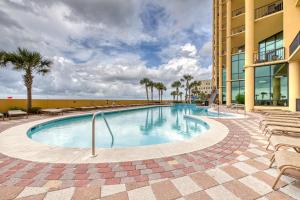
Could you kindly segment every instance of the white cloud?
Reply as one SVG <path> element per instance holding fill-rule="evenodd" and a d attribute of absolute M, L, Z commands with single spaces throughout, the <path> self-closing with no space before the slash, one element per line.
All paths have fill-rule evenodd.
<path fill-rule="evenodd" d="M 196 36 L 209 35 L 208 31 L 211 25 L 209 19 L 211 10 L 205 7 L 212 3 L 208 0 L 188 0 L 184 1 L 175 0 L 171 3 L 166 0 L 131 0 L 127 1 L 119 0 L 92 0 L 88 3 L 78 0 L 47 1 L 43 0 L 16 0 L 12 1 L 0 1 L 0 38 L 0 47 L 6 50 L 13 51 L 19 46 L 38 51 L 54 61 L 52 72 L 44 77 L 36 75 L 34 80 L 33 95 L 44 97 L 70 97 L 89 98 L 93 97 L 106 98 L 144 98 L 144 88 L 139 84 L 139 80 L 144 77 L 148 77 L 156 81 L 163 81 L 168 87 L 170 94 L 170 86 L 173 81 L 180 79 L 182 75 L 189 73 L 193 75 L 195 79 L 206 79 L 210 77 L 211 66 L 203 61 L 209 59 L 211 52 L 211 41 L 204 41 L 200 46 L 193 43 L 187 30 L 191 30 Z M 0 97 L 13 96 L 25 96 L 26 92 L 22 79 L 22 73 L 9 69 L 0 69 Z M 149 3 L 154 4 L 161 8 L 164 16 L 164 21 L 159 21 L 157 29 L 150 33 L 146 31 L 140 17 L 141 13 Z M 150 68 L 146 66 L 147 62 L 141 53 L 137 51 L 135 46 L 143 42 L 165 42 L 164 47 L 157 53 L 162 63 Z M 120 51 L 124 46 L 130 49 Z M 154 22 L 150 18 L 150 24 Z"/>

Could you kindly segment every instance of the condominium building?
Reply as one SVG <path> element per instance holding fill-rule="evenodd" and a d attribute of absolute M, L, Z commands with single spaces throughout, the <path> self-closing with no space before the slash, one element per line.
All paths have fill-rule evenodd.
<path fill-rule="evenodd" d="M 199 86 L 197 87 L 198 91 L 199 91 L 205 94 L 211 94 L 212 90 L 212 80 L 200 80 L 199 82 L 198 80 Z"/>
<path fill-rule="evenodd" d="M 213 88 L 218 89 L 220 103 L 230 105 L 237 102 L 238 96 L 244 96 L 244 102 L 247 111 L 253 111 L 254 109 L 277 108 L 296 111 L 299 104 L 300 94 L 300 0 L 213 0 L 213 59 L 212 80 Z"/>

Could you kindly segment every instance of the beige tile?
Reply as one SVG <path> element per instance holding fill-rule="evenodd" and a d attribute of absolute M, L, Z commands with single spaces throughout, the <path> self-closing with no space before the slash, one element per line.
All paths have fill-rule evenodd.
<path fill-rule="evenodd" d="M 60 190 L 57 190 L 52 192 L 48 192 L 46 196 L 45 195 L 45 200 L 59 200 L 57 199 L 71 200 L 74 192 L 75 190 L 74 186 L 69 188 L 64 189 Z"/>
<path fill-rule="evenodd" d="M 200 191 L 186 196 L 183 198 L 186 200 L 212 200 L 212 198 L 204 191 Z"/>
<path fill-rule="evenodd" d="M 80 188 L 76 188 L 75 192 L 74 192 L 72 200 L 90 200 L 100 198 L 100 187 L 78 187 Z"/>
<path fill-rule="evenodd" d="M 147 187 L 143 187 L 128 191 L 128 194 L 129 200 L 155 200 L 155 197 L 153 192 L 150 186 L 145 186 Z"/>
<path fill-rule="evenodd" d="M 62 184 L 62 181 L 58 180 L 50 180 L 42 187 L 51 188 L 60 188 Z"/>
<path fill-rule="evenodd" d="M 142 187 L 148 186 L 150 184 L 147 182 L 132 182 L 134 183 L 130 183 L 126 184 L 126 190 L 128 191 Z"/>
<path fill-rule="evenodd" d="M 115 185 L 105 185 L 101 187 L 101 197 L 102 197 L 118 193 L 125 191 L 126 191 L 126 189 L 125 184 L 119 184 Z"/>
<path fill-rule="evenodd" d="M 247 175 L 247 174 L 243 172 L 235 167 L 231 165 L 228 166 L 225 166 L 220 168 L 228 174 L 235 179 L 238 179 Z"/>
<path fill-rule="evenodd" d="M 233 193 L 228 190 L 223 186 L 222 185 L 218 185 L 218 186 L 213 187 L 206 190 L 205 190 L 206 192 L 212 199 L 217 200 L 236 200 L 240 199 L 233 194 Z"/>
<path fill-rule="evenodd" d="M 203 189 L 205 189 L 218 185 L 218 184 L 214 179 L 204 172 L 198 172 L 200 173 L 191 174 L 190 176 L 192 180 L 196 183 Z"/>
<path fill-rule="evenodd" d="M 246 185 L 246 186 L 250 188 L 254 191 L 260 194 L 260 195 L 264 195 L 272 191 L 273 191 L 271 187 L 269 185 L 262 181 L 252 176 L 246 176 L 246 177 L 239 179 L 239 181 Z"/>
<path fill-rule="evenodd" d="M 214 179 L 219 183 L 221 184 L 229 181 L 233 180 L 233 177 L 232 177 L 222 170 L 218 168 L 214 168 L 216 169 L 211 169 L 206 171 L 206 173 Z"/>
<path fill-rule="evenodd" d="M 234 194 L 241 199 L 245 200 L 249 200 L 258 198 L 261 195 L 255 192 L 251 189 L 242 183 L 236 180 L 234 180 L 223 184 L 223 186 Z"/>
<path fill-rule="evenodd" d="M 181 197 L 181 195 L 177 189 L 176 188 L 171 181 L 162 181 L 164 182 L 155 183 L 151 185 L 153 192 L 157 200 L 168 200 L 175 199 Z"/>
<path fill-rule="evenodd" d="M 19 198 L 26 197 L 28 196 L 35 195 L 43 193 L 46 193 L 48 190 L 48 188 L 42 187 L 27 187 L 16 197 Z"/>
<path fill-rule="evenodd" d="M 269 166 L 255 160 L 251 159 L 244 162 L 260 170 L 268 169 L 269 167 Z"/>
<path fill-rule="evenodd" d="M 101 200 L 128 200 L 128 196 L 127 192 L 121 192 L 119 193 L 107 196 L 101 198 Z"/>
<path fill-rule="evenodd" d="M 1 197 L 0 199 L 12 199 L 16 198 L 19 194 L 20 193 L 22 192 L 24 188 L 22 187 L 9 186 L 5 187 L 7 186 L 2 186 L 1 188 L 0 186 L 0 191 Z"/>
<path fill-rule="evenodd" d="M 282 200 L 292 200 L 292 198 L 281 192 L 277 191 L 274 191 L 266 195 L 267 199 L 272 200 L 277 200 L 275 199 Z"/>
<path fill-rule="evenodd" d="M 172 182 L 179 191 L 183 196 L 202 190 L 189 176 L 182 176 L 184 177 L 177 178 L 172 180 Z"/>

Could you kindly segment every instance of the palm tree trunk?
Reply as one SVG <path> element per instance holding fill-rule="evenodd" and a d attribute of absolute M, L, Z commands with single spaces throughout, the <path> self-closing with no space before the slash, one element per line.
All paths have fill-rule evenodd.
<path fill-rule="evenodd" d="M 26 87 L 27 91 L 27 112 L 30 112 L 32 107 L 32 87 L 33 77 L 31 73 L 31 71 L 27 71 L 23 78 L 24 78 L 24 83 Z"/>
<path fill-rule="evenodd" d="M 151 99 L 153 102 L 153 87 L 151 87 Z"/>
<path fill-rule="evenodd" d="M 179 89 L 180 88 L 176 88 L 177 99 L 176 99 L 178 103 L 178 101 Z"/>
<path fill-rule="evenodd" d="M 149 102 L 148 90 L 148 86 L 146 84 L 145 88 L 146 86 L 146 93 L 147 101 Z"/>
<path fill-rule="evenodd" d="M 32 107 L 32 91 L 31 87 L 27 87 L 27 112 L 30 112 Z"/>
<path fill-rule="evenodd" d="M 185 95 L 185 102 L 187 102 L 188 94 L 188 81 L 186 81 Z"/>

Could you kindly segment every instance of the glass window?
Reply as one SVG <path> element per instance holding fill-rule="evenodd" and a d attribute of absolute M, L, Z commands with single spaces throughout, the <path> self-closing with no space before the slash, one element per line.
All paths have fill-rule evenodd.
<path fill-rule="evenodd" d="M 232 61 L 237 61 L 239 58 L 239 54 L 236 54 L 232 56 Z"/>
<path fill-rule="evenodd" d="M 261 76 L 270 76 L 270 66 L 265 66 L 261 67 L 257 67 L 255 70 L 255 75 L 256 77 Z"/>
<path fill-rule="evenodd" d="M 259 43 L 258 51 L 259 51 L 258 59 L 261 61 L 265 62 L 274 60 L 283 59 L 284 59 L 283 39 L 283 32 L 280 32 L 271 37 L 264 40 Z"/>
<path fill-rule="evenodd" d="M 239 66 L 239 62 L 237 61 L 233 62 L 232 63 L 232 73 L 238 73 Z"/>
<path fill-rule="evenodd" d="M 278 106 L 288 106 L 288 66 L 287 62 L 282 64 L 273 65 L 269 66 L 257 67 L 255 69 L 255 105 Z"/>
<path fill-rule="evenodd" d="M 244 103 L 244 81 L 243 81 L 245 77 L 244 67 L 245 63 L 245 55 L 244 53 L 240 53 L 232 56 L 232 78 L 231 76 L 232 84 L 231 82 L 232 90 L 232 102 L 235 103 Z"/>

